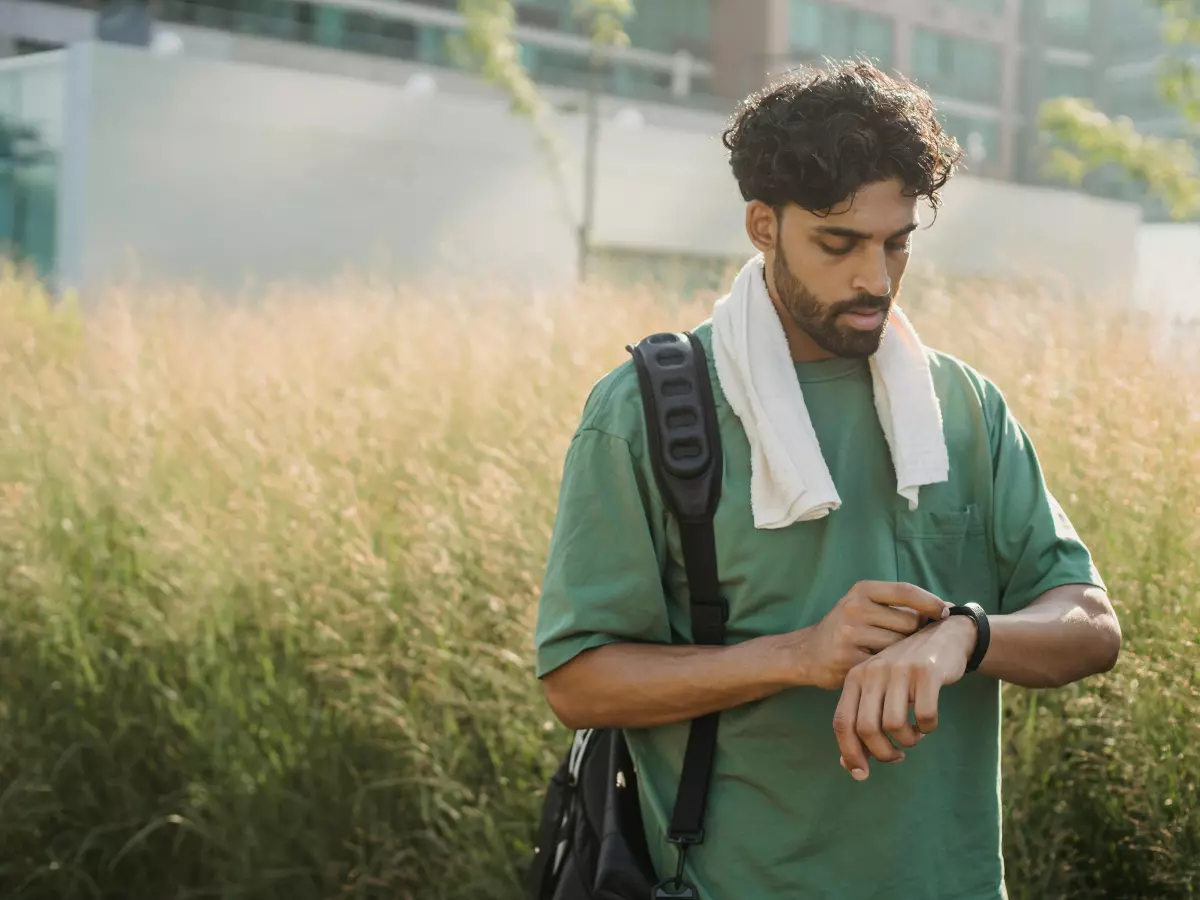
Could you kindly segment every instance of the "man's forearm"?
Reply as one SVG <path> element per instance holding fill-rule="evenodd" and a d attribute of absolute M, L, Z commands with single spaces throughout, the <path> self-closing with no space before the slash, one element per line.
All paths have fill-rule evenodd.
<path fill-rule="evenodd" d="M 803 634 L 762 637 L 729 647 L 675 646 L 621 643 L 607 645 L 580 655 L 544 680 L 547 699 L 559 719 L 569 728 L 648 728 L 681 722 L 759 700 L 802 683 L 802 677 L 789 662 L 796 656 L 790 645 L 803 641 Z"/>
<path fill-rule="evenodd" d="M 1107 596 L 1098 588 L 1081 585 L 1069 585 L 1050 590 L 1020 612 L 989 617 L 992 641 L 978 673 L 1017 685 L 1032 688 L 1058 687 L 1113 668 L 1121 646 L 1120 627 Z"/>

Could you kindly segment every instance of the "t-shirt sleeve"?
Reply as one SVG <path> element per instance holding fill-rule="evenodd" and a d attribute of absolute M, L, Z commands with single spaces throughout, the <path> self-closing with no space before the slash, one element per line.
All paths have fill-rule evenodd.
<path fill-rule="evenodd" d="M 1066 514 L 1047 486 L 1037 454 L 1027 434 L 1012 413 L 999 391 L 992 386 L 988 393 L 988 417 L 992 443 L 994 474 L 994 543 L 1001 589 L 1001 612 L 1011 613 L 1024 608 L 1050 589 L 1069 584 L 1085 584 L 1106 588 L 1089 551 Z"/>
<path fill-rule="evenodd" d="M 670 643 L 671 631 L 662 577 L 661 558 L 656 543 L 656 519 L 645 478 L 625 439 L 597 429 L 582 429 L 574 436 L 566 455 L 557 508 L 539 602 L 535 638 L 537 677 L 541 678 L 587 650 L 615 642 Z"/>

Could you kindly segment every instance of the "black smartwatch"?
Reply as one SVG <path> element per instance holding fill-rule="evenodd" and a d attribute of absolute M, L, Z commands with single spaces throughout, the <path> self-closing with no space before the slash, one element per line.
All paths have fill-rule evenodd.
<path fill-rule="evenodd" d="M 957 615 L 970 617 L 975 623 L 977 630 L 977 638 L 974 651 L 968 661 L 966 669 L 967 673 L 977 671 L 987 652 L 990 642 L 990 629 L 987 614 L 979 604 L 973 603 L 968 603 L 952 607 L 950 611 L 951 616 Z"/>

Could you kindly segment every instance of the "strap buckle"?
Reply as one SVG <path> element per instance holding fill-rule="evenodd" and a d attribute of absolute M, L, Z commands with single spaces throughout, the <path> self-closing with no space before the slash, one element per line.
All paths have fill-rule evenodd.
<path fill-rule="evenodd" d="M 651 900 L 699 900 L 695 888 L 684 880 L 684 873 L 688 846 L 696 841 L 677 840 L 676 836 L 672 835 L 667 838 L 672 843 L 679 845 L 677 870 L 674 877 L 666 879 L 655 886 Z"/>
<path fill-rule="evenodd" d="M 685 882 L 669 879 L 655 886 L 652 896 L 652 900 L 697 900 L 698 896 L 694 888 Z"/>

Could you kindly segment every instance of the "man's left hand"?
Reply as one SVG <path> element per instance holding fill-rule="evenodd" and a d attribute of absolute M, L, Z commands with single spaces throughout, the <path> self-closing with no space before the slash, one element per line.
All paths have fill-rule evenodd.
<path fill-rule="evenodd" d="M 962 678 L 976 641 L 976 627 L 968 617 L 954 617 L 930 625 L 851 669 L 847 675 L 834 719 L 834 731 L 842 754 L 842 764 L 856 780 L 865 781 L 869 775 L 868 757 L 873 756 L 885 764 L 903 761 L 904 753 L 892 744 L 889 737 L 903 747 L 912 747 L 937 728 L 939 692 L 943 686 L 950 685 Z M 910 709 L 915 711 L 915 727 L 910 721 Z"/>

